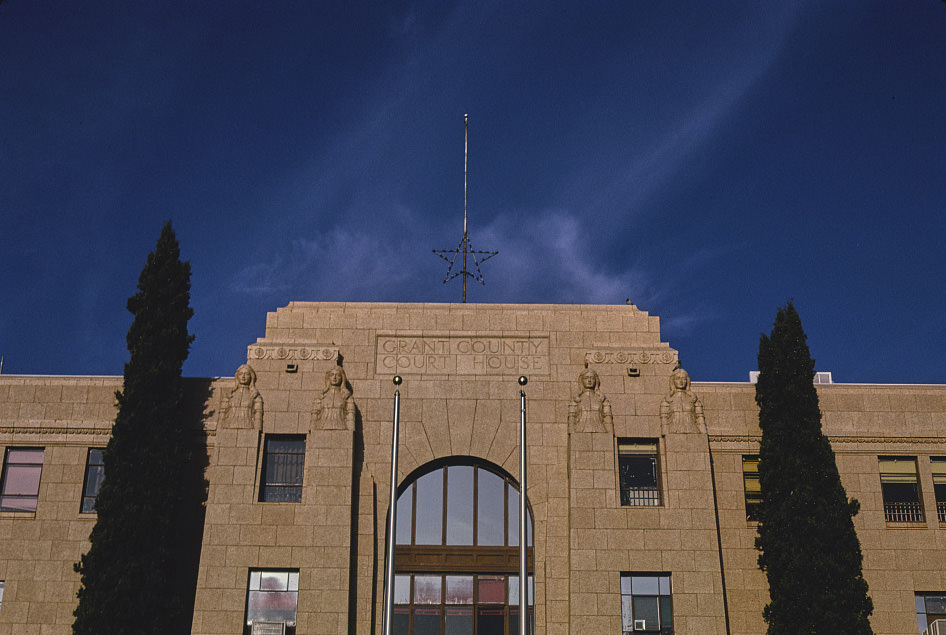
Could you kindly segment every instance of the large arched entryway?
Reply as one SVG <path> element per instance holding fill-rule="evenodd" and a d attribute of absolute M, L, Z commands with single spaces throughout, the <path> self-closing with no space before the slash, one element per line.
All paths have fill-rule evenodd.
<path fill-rule="evenodd" d="M 425 465 L 411 474 L 399 487 L 396 526 L 394 609 L 393 630 L 396 635 L 518 635 L 519 595 L 519 497 L 518 482 L 498 466 L 470 457 L 452 457 Z M 531 624 L 533 597 L 532 515 L 529 511 L 527 521 L 530 617 Z"/>

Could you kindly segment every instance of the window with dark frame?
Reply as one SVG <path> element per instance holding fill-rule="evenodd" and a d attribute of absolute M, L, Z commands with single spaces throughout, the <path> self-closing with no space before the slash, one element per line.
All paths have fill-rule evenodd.
<path fill-rule="evenodd" d="M 662 635 L 673 635 L 671 577 L 670 573 L 628 573 L 621 575 L 621 593 L 622 627 L 623 635 L 633 635 L 637 633 L 658 633 Z"/>
<path fill-rule="evenodd" d="M 445 635 L 483 633 L 502 635 L 518 635 L 519 623 L 519 575 L 501 574 L 396 574 L 395 581 L 392 632 L 396 635 Z M 530 600 L 527 617 L 527 632 L 532 632 L 534 615 L 534 577 L 530 575 L 528 592 Z"/>
<path fill-rule="evenodd" d="M 396 526 L 396 540 L 398 545 L 411 546 L 470 546 L 503 548 L 518 547 L 519 493 L 513 481 L 482 466 L 472 465 L 449 465 L 421 474 L 398 495 Z M 532 521 L 530 516 L 527 526 L 527 542 L 532 545 Z"/>
<path fill-rule="evenodd" d="M 742 455 L 742 461 L 743 479 L 744 485 L 746 518 L 748 522 L 757 522 L 759 519 L 759 511 L 762 501 L 761 489 L 758 470 L 759 462 L 759 455 Z"/>
<path fill-rule="evenodd" d="M 6 449 L 2 474 L 0 478 L 0 511 L 15 512 L 35 512 L 37 508 L 40 482 L 44 456 L 44 448 L 33 448 L 11 447 Z"/>
<path fill-rule="evenodd" d="M 248 578 L 244 635 L 268 635 L 272 633 L 282 633 L 284 628 L 285 635 L 295 635 L 296 628 L 299 582 L 299 569 L 284 569 L 274 570 L 250 569 Z"/>
<path fill-rule="evenodd" d="M 904 522 L 915 523 L 924 522 L 924 516 L 917 474 L 916 457 L 883 456 L 878 458 L 885 517 L 886 522 Z"/>
<path fill-rule="evenodd" d="M 104 464 L 103 459 L 104 449 L 100 448 L 88 448 L 87 459 L 80 512 L 86 514 L 95 513 L 95 502 L 104 477 Z"/>
<path fill-rule="evenodd" d="M 259 498 L 260 502 L 301 502 L 303 481 L 306 435 L 278 435 L 272 434 L 265 437 Z"/>
<path fill-rule="evenodd" d="M 661 506 L 661 501 L 658 452 L 658 442 L 654 439 L 618 439 L 618 466 L 621 506 Z"/>
<path fill-rule="evenodd" d="M 515 479 L 475 460 L 462 459 L 456 463 L 437 463 L 402 486 L 397 502 L 393 632 L 398 635 L 447 635 L 481 633 L 496 633 L 500 635 L 518 635 L 519 603 L 518 555 L 519 493 Z M 529 512 L 527 520 L 527 567 L 533 571 L 532 518 Z M 528 628 L 531 633 L 534 611 L 534 580 L 530 574 Z"/>
<path fill-rule="evenodd" d="M 916 593 L 915 598 L 917 618 L 918 632 L 921 635 L 935 620 L 946 620 L 946 593 L 939 592 L 937 593 Z"/>
<path fill-rule="evenodd" d="M 934 492 L 936 503 L 937 518 L 940 523 L 946 523 L 946 457 L 931 457 L 931 468 Z"/>

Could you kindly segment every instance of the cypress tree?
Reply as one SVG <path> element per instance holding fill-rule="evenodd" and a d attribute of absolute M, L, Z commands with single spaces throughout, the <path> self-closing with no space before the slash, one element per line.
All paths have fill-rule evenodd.
<path fill-rule="evenodd" d="M 790 301 L 787 306 L 778 310 L 771 336 L 761 335 L 758 362 L 760 371 L 756 391 L 762 435 L 759 469 L 762 497 L 756 546 L 761 552 L 758 562 L 768 579 L 770 603 L 763 609 L 769 635 L 829 634 L 834 635 L 864 635 L 872 633 L 868 619 L 873 607 L 862 572 L 862 555 L 852 520 L 860 508 L 857 500 L 848 499 L 840 479 L 831 445 L 823 433 L 818 398 L 813 382 L 814 366 L 798 314 Z"/>
<path fill-rule="evenodd" d="M 195 462 L 193 417 L 187 415 L 181 373 L 193 337 L 187 333 L 187 323 L 193 312 L 190 306 L 190 265 L 180 261 L 179 247 L 170 222 L 166 224 L 140 275 L 136 294 L 127 300 L 127 309 L 135 316 L 126 337 L 131 359 L 125 364 L 123 389 L 116 393 L 118 412 L 104 455 L 105 477 L 96 500 L 97 522 L 90 536 L 91 547 L 75 568 L 82 575 L 73 629 L 75 635 L 163 635 L 189 632 L 191 618 L 186 585 L 179 584 L 182 532 L 179 524 L 188 499 L 185 481 Z"/>

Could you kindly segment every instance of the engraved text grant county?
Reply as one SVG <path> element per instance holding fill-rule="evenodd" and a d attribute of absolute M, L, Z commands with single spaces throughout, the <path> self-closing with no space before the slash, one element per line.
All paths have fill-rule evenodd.
<path fill-rule="evenodd" d="M 476 375 L 533 373 L 541 375 L 549 373 L 549 338 L 528 336 L 413 336 L 379 335 L 377 339 L 376 369 L 378 373 L 414 373 Z"/>

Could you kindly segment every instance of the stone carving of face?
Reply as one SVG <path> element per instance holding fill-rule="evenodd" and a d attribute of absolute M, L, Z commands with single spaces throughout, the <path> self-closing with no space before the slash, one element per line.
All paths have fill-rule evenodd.
<path fill-rule="evenodd" d="M 328 371 L 327 377 L 329 385 L 336 387 L 340 386 L 342 383 L 342 372 L 340 368 L 336 366 Z"/>
<path fill-rule="evenodd" d="M 594 370 L 588 369 L 580 374 L 580 383 L 583 389 L 590 390 L 594 390 L 598 383 L 598 378 L 597 374 Z"/>
<path fill-rule="evenodd" d="M 237 370 L 235 374 L 236 379 L 238 384 L 242 386 L 250 386 L 252 379 L 252 372 L 247 365 L 241 365 Z"/>
<path fill-rule="evenodd" d="M 689 380 L 688 374 L 681 369 L 679 369 L 673 373 L 672 380 L 672 384 L 676 389 L 681 390 L 686 390 L 688 386 Z"/>

